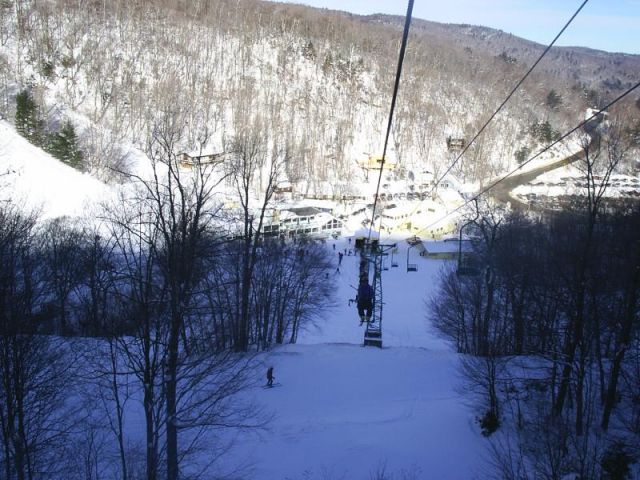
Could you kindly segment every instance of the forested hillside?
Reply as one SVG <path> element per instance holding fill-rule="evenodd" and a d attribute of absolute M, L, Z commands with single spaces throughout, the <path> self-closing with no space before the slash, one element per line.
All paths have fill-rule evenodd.
<path fill-rule="evenodd" d="M 348 479 L 489 478 L 490 472 L 507 479 L 629 478 L 638 471 L 640 428 L 640 239 L 640 217 L 635 199 L 640 179 L 618 173 L 638 167 L 629 149 L 640 145 L 640 101 L 637 90 L 572 138 L 573 154 L 530 165 L 527 176 L 574 160 L 572 177 L 558 176 L 557 187 L 576 186 L 562 213 L 536 201 L 503 209 L 504 201 L 462 195 L 508 170 L 585 119 L 585 109 L 606 105 L 639 80 L 640 57 L 567 47 L 552 50 L 468 151 L 437 194 L 413 174 L 428 170 L 438 178 L 498 107 L 545 47 L 484 27 L 414 20 L 394 120 L 390 157 L 398 164 L 379 211 L 362 195 L 355 201 L 299 201 L 295 193 L 344 195 L 363 191 L 364 170 L 357 161 L 381 155 L 404 19 L 381 15 L 363 16 L 253 0 L 0 0 L 0 342 L 0 480 L 221 479 Z M 361 341 L 386 348 L 361 348 Z M 362 227 L 372 226 L 364 243 Z"/>
<path fill-rule="evenodd" d="M 401 18 L 384 16 L 363 17 L 293 5 L 252 1 L 54 1 L 4 0 L 0 7 L 0 94 L 2 115 L 14 118 L 18 92 L 28 92 L 36 103 L 41 129 L 58 132 L 69 119 L 76 127 L 83 156 L 81 168 L 103 178 L 113 178 L 113 168 L 126 169 L 129 148 L 143 148 L 158 119 L 168 112 L 179 117 L 185 128 L 179 144 L 186 150 L 228 151 L 230 138 L 244 125 L 259 133 L 267 144 L 286 152 L 287 170 L 291 182 L 301 182 L 309 193 L 330 186 L 334 193 L 348 193 L 359 176 L 356 158 L 381 153 L 401 33 Z M 471 139 L 543 49 L 540 45 L 483 27 L 445 25 L 418 20 L 413 24 L 393 132 L 392 154 L 406 169 L 442 172 L 450 160 L 446 138 Z M 516 152 L 530 151 L 584 118 L 584 108 L 600 104 L 621 91 L 640 71 L 639 57 L 570 48 L 554 49 L 460 162 L 457 173 L 467 181 L 482 181 L 516 164 Z M 620 106 L 637 116 L 635 98 Z"/>

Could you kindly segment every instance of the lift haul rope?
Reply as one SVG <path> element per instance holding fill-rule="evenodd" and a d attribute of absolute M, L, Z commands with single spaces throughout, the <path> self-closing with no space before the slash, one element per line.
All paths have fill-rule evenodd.
<path fill-rule="evenodd" d="M 368 281 L 368 272 L 370 263 L 373 263 L 374 272 L 373 279 L 373 299 L 368 311 L 367 326 L 364 335 L 364 346 L 369 345 L 382 347 L 382 285 L 381 281 L 382 261 L 385 247 L 379 244 L 374 248 L 370 249 L 371 235 L 375 220 L 375 216 L 383 171 L 386 159 L 386 155 L 399 88 L 403 64 L 408 38 L 412 15 L 414 0 L 409 0 L 407 10 L 395 81 L 381 161 L 368 235 L 361 255 L 360 272 L 360 282 L 362 281 L 364 269 Z M 361 317 L 361 325 L 365 319 Z"/>
<path fill-rule="evenodd" d="M 425 230 L 431 228 L 455 213 L 459 211 L 471 202 L 476 200 L 505 180 L 522 168 L 556 145 L 600 115 L 616 103 L 640 87 L 640 82 L 638 82 L 604 107 L 603 107 L 553 142 L 542 149 L 540 151 L 504 176 L 500 178 L 458 207 L 447 213 L 436 221 L 425 227 Z"/>
<path fill-rule="evenodd" d="M 429 199 L 440 183 L 453 168 L 475 142 L 520 87 L 539 63 L 546 55 L 552 47 L 588 2 L 590 0 L 584 0 L 583 2 L 555 37 L 521 79 L 514 87 L 505 99 L 480 129 L 473 137 L 442 175 L 436 180 L 427 197 Z M 420 204 L 412 211 L 411 216 L 418 210 Z"/>
<path fill-rule="evenodd" d="M 372 229 L 375 221 L 375 215 L 383 171 L 386 158 L 386 154 L 392 125 L 393 118 L 399 87 L 402 69 L 408 38 L 412 15 L 414 0 L 409 0 L 406 15 L 402 41 L 399 58 L 394 88 L 388 122 L 381 161 L 379 174 L 376 191 L 367 241 L 370 241 Z"/>
<path fill-rule="evenodd" d="M 436 182 L 430 192 L 429 196 L 431 195 L 437 186 L 452 169 L 476 140 L 502 109 L 532 72 L 539 63 L 549 51 L 555 43 L 568 27 L 583 8 L 589 0 L 584 0 L 580 6 L 552 41 L 546 48 L 535 62 L 511 91 L 505 99 L 472 139 L 465 147 L 443 174 Z"/>

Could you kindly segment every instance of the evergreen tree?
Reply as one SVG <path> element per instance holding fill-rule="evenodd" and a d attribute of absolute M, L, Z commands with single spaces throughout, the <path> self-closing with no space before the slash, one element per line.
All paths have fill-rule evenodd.
<path fill-rule="evenodd" d="M 16 97 L 16 117 L 15 122 L 17 131 L 35 145 L 42 146 L 44 137 L 44 123 L 39 116 L 38 108 L 29 91 L 26 89 L 20 92 Z"/>
<path fill-rule="evenodd" d="M 525 146 L 523 146 L 515 152 L 515 157 L 518 163 L 519 164 L 523 163 L 528 157 L 531 151 L 529 147 Z"/>
<path fill-rule="evenodd" d="M 530 135 L 541 143 L 549 143 L 557 139 L 560 135 L 558 131 L 554 130 L 551 124 L 547 119 L 543 122 L 536 122 L 531 126 L 529 131 Z"/>
<path fill-rule="evenodd" d="M 559 108 L 562 105 L 563 101 L 561 96 L 553 89 L 548 93 L 546 100 L 546 104 L 550 109 L 555 110 Z"/>
<path fill-rule="evenodd" d="M 325 56 L 324 62 L 322 68 L 324 74 L 328 74 L 331 70 L 333 66 L 333 58 L 330 52 L 328 52 Z"/>
<path fill-rule="evenodd" d="M 49 136 L 47 148 L 48 152 L 58 159 L 75 168 L 81 169 L 83 157 L 82 151 L 77 147 L 77 138 L 74 127 L 68 119 L 64 123 L 60 131 Z"/>

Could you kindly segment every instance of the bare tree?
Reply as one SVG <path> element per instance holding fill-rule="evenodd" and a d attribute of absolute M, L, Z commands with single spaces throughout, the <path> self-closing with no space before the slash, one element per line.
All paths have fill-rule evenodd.
<path fill-rule="evenodd" d="M 333 299 L 331 285 L 326 276 L 333 268 L 325 247 L 322 243 L 303 237 L 285 243 L 274 239 L 266 239 L 261 243 L 260 256 L 256 268 L 252 297 L 252 310 L 255 314 L 255 320 L 252 332 L 251 342 L 256 344 L 257 348 L 267 349 L 274 343 L 281 344 L 285 342 L 295 343 L 300 329 L 311 325 L 315 320 L 320 318 L 326 310 L 332 306 Z"/>
<path fill-rule="evenodd" d="M 637 340 L 638 327 L 637 320 L 637 314 L 640 301 L 640 239 L 637 234 L 640 230 L 640 214 L 637 210 L 630 215 L 621 215 L 617 229 L 619 242 L 614 242 L 614 248 L 607 267 L 616 272 L 616 278 L 611 280 L 620 280 L 614 283 L 621 295 L 614 297 L 620 300 L 619 306 L 615 311 L 619 312 L 614 318 L 615 340 L 610 354 L 613 358 L 607 380 L 606 392 L 604 396 L 601 426 L 604 431 L 608 430 L 612 413 L 619 399 L 619 386 L 625 363 L 629 354 L 638 355 L 638 345 L 634 345 L 634 336 Z M 609 262 L 615 262 L 614 268 Z"/>
<path fill-rule="evenodd" d="M 116 433 L 119 443 L 123 443 L 121 427 L 123 398 L 120 392 L 122 388 L 118 373 L 120 357 L 137 380 L 143 391 L 143 407 L 145 416 L 146 480 L 155 480 L 159 476 L 163 411 L 162 380 L 165 344 L 166 340 L 164 293 L 157 280 L 157 261 L 148 243 L 157 241 L 157 233 L 147 228 L 154 221 L 152 214 L 141 209 L 135 211 L 128 205 L 119 212 L 128 212 L 124 217 L 112 216 L 112 237 L 116 246 L 115 265 L 113 282 L 116 286 L 114 307 L 118 321 L 111 326 L 117 351 L 110 354 L 111 362 L 111 377 L 110 388 L 116 410 Z M 117 335 L 121 333 L 132 333 L 131 337 Z"/>
<path fill-rule="evenodd" d="M 568 252 L 567 258 L 572 258 L 575 266 L 575 275 L 569 278 L 570 286 L 570 310 L 567 314 L 568 320 L 562 353 L 562 369 L 560 382 L 554 408 L 554 412 L 556 416 L 562 412 L 572 378 L 572 371 L 577 374 L 576 383 L 576 430 L 579 436 L 583 430 L 583 418 L 584 408 L 583 404 L 584 382 L 589 346 L 585 341 L 585 331 L 587 319 L 587 296 L 588 278 L 593 267 L 594 250 L 598 245 L 595 241 L 596 227 L 602 213 L 603 198 L 609 184 L 609 180 L 620 160 L 619 136 L 614 129 L 604 135 L 595 132 L 594 138 L 585 138 L 582 145 L 583 153 L 582 169 L 586 179 L 585 201 L 580 210 L 584 217 L 580 230 L 582 237 L 578 243 L 579 247 L 573 255 Z M 578 368 L 574 371 L 574 362 L 577 356 Z"/>
<path fill-rule="evenodd" d="M 60 458 L 72 437 L 72 428 L 82 420 L 77 407 L 71 402 L 75 381 L 74 359 L 68 343 L 60 338 L 40 334 L 41 314 L 46 286 L 41 261 L 40 242 L 36 234 L 36 216 L 21 213 L 11 204 L 0 207 L 0 439 L 2 443 L 0 458 L 4 478 L 22 480 L 41 478 L 55 478 L 63 472 Z"/>
<path fill-rule="evenodd" d="M 116 266 L 114 270 L 118 310 L 127 321 L 118 329 L 133 333 L 132 337 L 117 337 L 117 344 L 129 370 L 143 388 L 147 433 L 147 479 L 158 478 L 161 451 L 165 458 L 167 478 L 176 479 L 182 476 L 180 465 L 211 430 L 217 428 L 260 426 L 260 422 L 253 420 L 251 407 L 233 399 L 250 384 L 250 374 L 254 362 L 251 356 L 233 354 L 220 345 L 210 321 L 214 314 L 206 300 L 210 284 L 210 268 L 215 263 L 221 241 L 216 233 L 218 204 L 214 197 L 215 188 L 226 177 L 216 165 L 197 163 L 190 169 L 181 168 L 177 154 L 182 136 L 179 116 L 170 113 L 155 129 L 149 142 L 148 153 L 152 163 L 151 179 L 133 177 L 138 186 L 137 194 L 110 213 Z"/>
<path fill-rule="evenodd" d="M 81 248 L 82 233 L 61 219 L 55 219 L 44 227 L 45 264 L 53 298 L 51 302 L 55 305 L 57 325 L 56 331 L 66 335 L 76 328 L 69 324 L 69 303 L 71 294 L 80 282 L 81 276 L 81 266 L 80 257 L 77 253 Z"/>
<path fill-rule="evenodd" d="M 247 351 L 249 344 L 249 332 L 251 327 L 250 310 L 250 303 L 252 280 L 258 256 L 258 250 L 266 216 L 283 169 L 287 154 L 286 147 L 280 145 L 276 139 L 269 145 L 266 131 L 260 117 L 256 116 L 251 124 L 243 125 L 252 115 L 247 109 L 252 105 L 240 105 L 236 125 L 236 135 L 230 143 L 231 159 L 227 167 L 230 182 L 236 190 L 240 204 L 239 232 L 242 250 L 238 258 L 240 267 L 237 279 L 238 301 L 237 311 L 238 315 L 234 323 L 234 344 L 237 351 Z"/>

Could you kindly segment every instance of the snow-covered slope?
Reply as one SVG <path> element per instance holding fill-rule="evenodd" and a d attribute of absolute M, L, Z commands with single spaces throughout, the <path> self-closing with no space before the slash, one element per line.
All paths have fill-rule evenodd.
<path fill-rule="evenodd" d="M 473 413 L 463 399 L 458 372 L 459 356 L 430 329 L 425 318 L 424 302 L 434 289 L 439 269 L 446 266 L 446 262 L 418 257 L 419 272 L 409 273 L 402 267 L 406 259 L 406 243 L 400 243 L 399 267 L 383 272 L 384 294 L 383 349 L 362 346 L 363 332 L 354 306 L 348 307 L 348 299 L 354 297 L 353 284 L 357 281 L 359 256 L 345 256 L 339 270 L 330 281 L 336 281 L 340 304 L 328 317 L 320 329 L 303 333 L 298 344 L 276 349 L 267 355 L 266 362 L 273 366 L 278 387 L 271 389 L 258 388 L 251 394 L 275 416 L 268 433 L 261 437 L 248 435 L 239 439 L 230 464 L 239 463 L 243 459 L 255 465 L 251 479 L 340 479 L 367 480 L 384 466 L 393 478 L 450 480 L 481 478 L 485 467 L 483 456 L 485 440 L 474 425 Z M 339 239 L 336 251 L 349 247 L 346 239 Z"/>
<path fill-rule="evenodd" d="M 386 465 L 387 472 L 397 475 L 404 471 L 407 479 L 466 479 L 481 475 L 484 440 L 474 425 L 473 413 L 464 402 L 457 373 L 458 355 L 430 329 L 425 319 L 425 300 L 431 295 L 441 268 L 446 267 L 446 262 L 411 257 L 420 266 L 417 273 L 408 273 L 404 267 L 407 251 L 405 242 L 398 242 L 400 251 L 396 259 L 401 267 L 388 269 L 383 275 L 384 295 L 383 349 L 362 346 L 363 332 L 354 306 L 347 301 L 355 296 L 359 256 L 345 255 L 341 267 L 327 281 L 335 283 L 339 303 L 318 326 L 301 333 L 298 344 L 278 348 L 264 355 L 266 363 L 274 366 L 278 388 L 269 389 L 257 388 L 247 393 L 274 416 L 267 433 L 257 437 L 255 433 L 241 433 L 231 454 L 225 457 L 226 471 L 248 463 L 253 465 L 249 479 L 366 479 Z M 5 122 L 0 122 L 0 167 L 3 199 L 10 199 L 29 208 L 40 208 L 44 218 L 91 214 L 91 208 L 112 194 L 112 190 L 100 182 L 65 165 L 29 143 Z M 338 264 L 337 252 L 353 247 L 346 239 L 338 239 L 335 250 L 331 241 L 326 245 Z M 132 411 L 133 437 L 142 437 L 144 429 Z"/>
<path fill-rule="evenodd" d="M 17 133 L 6 121 L 0 121 L 0 176 L 0 200 L 10 200 L 28 209 L 40 210 L 43 218 L 53 218 L 66 215 L 79 216 L 91 211 L 98 203 L 109 196 L 111 191 L 109 187 L 87 174 L 82 173 L 64 164 L 39 148 L 31 144 Z"/>

